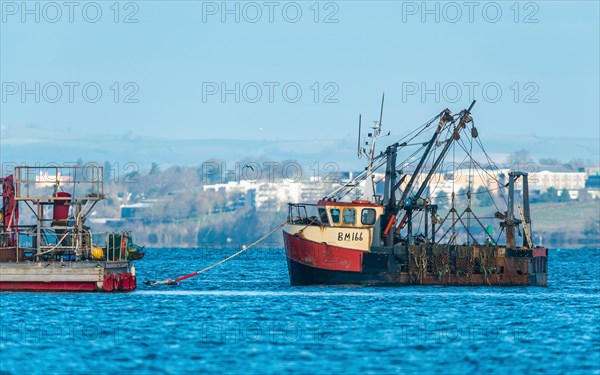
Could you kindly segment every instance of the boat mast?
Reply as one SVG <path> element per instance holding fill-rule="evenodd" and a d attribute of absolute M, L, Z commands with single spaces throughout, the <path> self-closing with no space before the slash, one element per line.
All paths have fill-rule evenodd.
<path fill-rule="evenodd" d="M 373 173 L 375 169 L 373 164 L 378 157 L 375 156 L 377 139 L 390 135 L 390 131 L 389 133 L 381 137 L 382 119 L 384 104 L 385 92 L 382 96 L 379 121 L 374 121 L 373 132 L 366 135 L 371 139 L 369 152 L 360 148 L 361 115 L 359 118 L 359 149 L 357 150 L 359 157 L 363 156 L 367 158 L 367 162 L 365 184 L 363 193 L 363 197 L 367 200 L 374 203 L 379 203 L 375 193 L 375 185 Z"/>
<path fill-rule="evenodd" d="M 427 204 L 423 201 L 422 205 L 418 204 L 419 198 L 427 186 L 432 176 L 437 170 L 440 164 L 444 159 L 452 143 L 460 138 L 460 131 L 465 128 L 467 123 L 471 121 L 470 113 L 476 101 L 474 100 L 468 109 L 464 110 L 460 113 L 460 119 L 459 124 L 455 127 L 452 137 L 446 140 L 446 144 L 430 169 L 426 177 L 413 197 L 407 199 L 409 193 L 416 178 L 422 169 L 423 165 L 429 154 L 432 146 L 440 135 L 442 130 L 447 122 L 454 123 L 455 119 L 450 115 L 450 111 L 447 109 L 440 114 L 440 123 L 416 169 L 409 183 L 405 189 L 401 199 L 401 207 L 407 211 L 396 229 L 396 235 L 403 228 L 405 224 L 408 224 L 408 242 L 412 244 L 412 211 L 415 209 L 419 210 L 424 208 Z"/>
<path fill-rule="evenodd" d="M 447 121 L 453 121 L 453 118 L 449 109 L 445 109 L 442 113 L 439 114 L 440 120 L 437 128 L 434 134 L 429 142 L 425 151 L 405 189 L 400 200 L 403 204 L 413 186 L 415 181 L 424 165 L 425 161 L 429 155 L 431 149 L 435 143 L 445 126 Z"/>
<path fill-rule="evenodd" d="M 459 124 L 454 130 L 453 137 L 449 139 L 441 153 L 430 170 L 427 176 L 421 185 L 419 189 L 415 195 L 414 200 L 418 199 L 425 189 L 429 181 L 441 162 L 445 157 L 451 145 L 453 140 L 458 140 L 460 136 L 460 131 L 465 128 L 467 123 L 471 122 L 470 113 L 476 101 L 474 100 L 470 106 L 467 110 L 462 112 Z"/>
<path fill-rule="evenodd" d="M 364 186 L 362 196 L 364 199 L 376 204 L 380 204 L 380 197 L 375 194 L 375 185 L 373 173 L 386 163 L 380 160 L 386 155 L 383 153 L 376 155 L 376 145 L 379 138 L 389 136 L 391 132 L 381 136 L 381 128 L 385 93 L 383 92 L 379 121 L 374 121 L 373 131 L 366 135 L 371 140 L 365 142 L 365 146 L 369 146 L 369 150 L 361 146 L 362 115 L 359 115 L 359 126 L 357 148 L 357 154 L 359 158 L 365 157 L 367 160 L 367 165 L 364 170 L 348 182 L 327 195 L 323 199 L 327 200 L 334 199 L 346 190 L 351 190 L 360 184 L 364 179 Z"/>
<path fill-rule="evenodd" d="M 385 185 L 383 202 L 384 208 L 384 214 L 380 224 L 380 230 L 383 230 L 383 238 L 382 238 L 387 246 L 393 246 L 393 236 L 388 235 L 390 228 L 390 223 L 395 220 L 395 213 L 397 205 L 395 195 L 395 191 L 399 186 L 396 182 L 396 161 L 398 144 L 396 142 L 395 144 L 388 146 L 385 153 L 387 157 L 386 160 Z M 375 238 L 380 238 L 380 236 Z"/>

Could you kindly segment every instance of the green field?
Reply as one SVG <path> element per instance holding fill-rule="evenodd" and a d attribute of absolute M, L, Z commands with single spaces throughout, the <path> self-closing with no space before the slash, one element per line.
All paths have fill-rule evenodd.
<path fill-rule="evenodd" d="M 544 203 L 540 203 L 532 204 L 531 209 L 532 222 L 534 232 L 539 231 L 548 233 L 563 232 L 579 233 L 588 228 L 596 221 L 600 220 L 600 201 L 593 201 L 591 202 Z"/>

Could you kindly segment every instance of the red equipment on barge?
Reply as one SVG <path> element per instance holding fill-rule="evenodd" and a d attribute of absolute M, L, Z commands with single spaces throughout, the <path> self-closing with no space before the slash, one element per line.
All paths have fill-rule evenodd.
<path fill-rule="evenodd" d="M 96 204 L 105 198 L 103 192 L 103 168 L 98 166 L 32 167 L 16 167 L 13 174 L 0 179 L 2 190 L 2 202 L 0 236 L 0 291 L 107 292 L 117 291 L 126 292 L 136 290 L 135 268 L 131 260 L 141 258 L 144 249 L 132 243 L 130 232 L 94 234 L 85 223 L 88 216 Z M 24 225 L 19 222 L 19 203 L 26 206 L 35 219 L 35 225 Z"/>
<path fill-rule="evenodd" d="M 363 172 L 315 204 L 289 203 L 288 223 L 284 227 L 283 234 L 291 285 L 334 284 L 371 285 L 460 285 L 547 286 L 547 249 L 533 244 L 532 239 L 527 173 L 516 171 L 497 173 L 485 168 L 473 158 L 473 146 L 480 147 L 487 158 L 471 114 L 474 103 L 454 116 L 448 108 L 379 154 L 375 154 L 375 144 L 381 132 L 381 115 L 370 134 L 370 152 L 361 146 L 359 117 L 359 138 L 358 155 L 368 158 L 368 164 Z M 497 211 L 490 216 L 476 214 L 472 203 L 475 194 L 489 194 Z M 443 218 L 437 213 L 442 213 L 440 193 L 451 186 L 451 204 Z M 376 194 L 375 172 L 385 165 L 383 197 Z M 484 191 L 474 189 L 475 172 L 485 177 Z M 453 183 L 465 177 L 466 192 L 456 193 Z M 494 200 L 504 199 L 507 209 L 501 213 Z M 397 162 L 399 151 L 419 148 L 409 152 L 404 160 Z M 466 155 L 459 164 L 455 162 L 456 147 Z M 522 234 L 522 246 L 516 245 L 515 230 Z M 464 195 L 466 207 L 459 208 L 458 195 Z M 457 176 L 457 170 L 469 166 L 465 176 Z M 500 229 L 498 237 L 493 234 L 494 221 Z M 449 154 L 454 159 L 442 167 Z M 466 138 L 462 133 L 468 127 L 470 132 Z M 503 233 L 506 243 L 499 245 Z M 482 223 L 486 220 L 491 220 L 487 227 Z M 519 218 L 515 212 L 515 203 L 519 212 Z M 491 167 L 496 165 L 488 158 Z"/>

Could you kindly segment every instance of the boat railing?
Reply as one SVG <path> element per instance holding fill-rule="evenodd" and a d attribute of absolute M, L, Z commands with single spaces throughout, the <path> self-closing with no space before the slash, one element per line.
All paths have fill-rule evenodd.
<path fill-rule="evenodd" d="M 50 228 L 40 228 L 39 238 L 36 226 L 19 226 L 13 241 L 9 240 L 15 232 L 0 232 L 0 261 L 36 261 L 45 260 L 68 261 L 93 260 L 116 261 L 127 261 L 131 236 L 130 232 L 102 233 L 92 233 L 87 227 L 78 232 L 75 228 L 66 226 L 57 226 Z"/>
<path fill-rule="evenodd" d="M 123 261 L 127 260 L 128 254 L 129 239 L 131 238 L 131 232 L 114 232 L 112 233 L 104 233 L 105 245 L 101 247 L 104 251 L 104 259 L 107 261 Z"/>
<path fill-rule="evenodd" d="M 28 252 L 34 260 L 39 260 L 44 259 L 67 260 L 71 261 L 79 259 L 86 259 L 90 257 L 92 244 L 92 233 L 87 227 L 77 231 L 74 227 L 57 225 L 50 228 L 40 228 L 39 233 L 35 226 L 31 227 L 27 230 L 20 231 L 19 236 L 18 247 Z"/>

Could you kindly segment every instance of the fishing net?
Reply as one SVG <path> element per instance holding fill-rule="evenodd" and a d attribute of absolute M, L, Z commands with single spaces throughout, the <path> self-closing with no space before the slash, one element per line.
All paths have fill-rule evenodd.
<path fill-rule="evenodd" d="M 431 267 L 431 273 L 436 276 L 437 276 L 438 280 L 441 280 L 443 276 L 450 274 L 450 250 L 448 246 L 434 246 L 432 249 L 432 254 L 430 259 Z"/>
<path fill-rule="evenodd" d="M 416 284 L 422 284 L 424 278 L 427 271 L 427 246 L 423 244 L 424 245 L 414 245 L 408 246 L 409 257 L 409 268 L 409 275 L 411 283 Z"/>
<path fill-rule="evenodd" d="M 466 246 L 457 246 L 456 251 L 454 274 L 468 276 L 472 275 L 475 271 L 475 258 L 473 255 L 476 249 Z"/>

